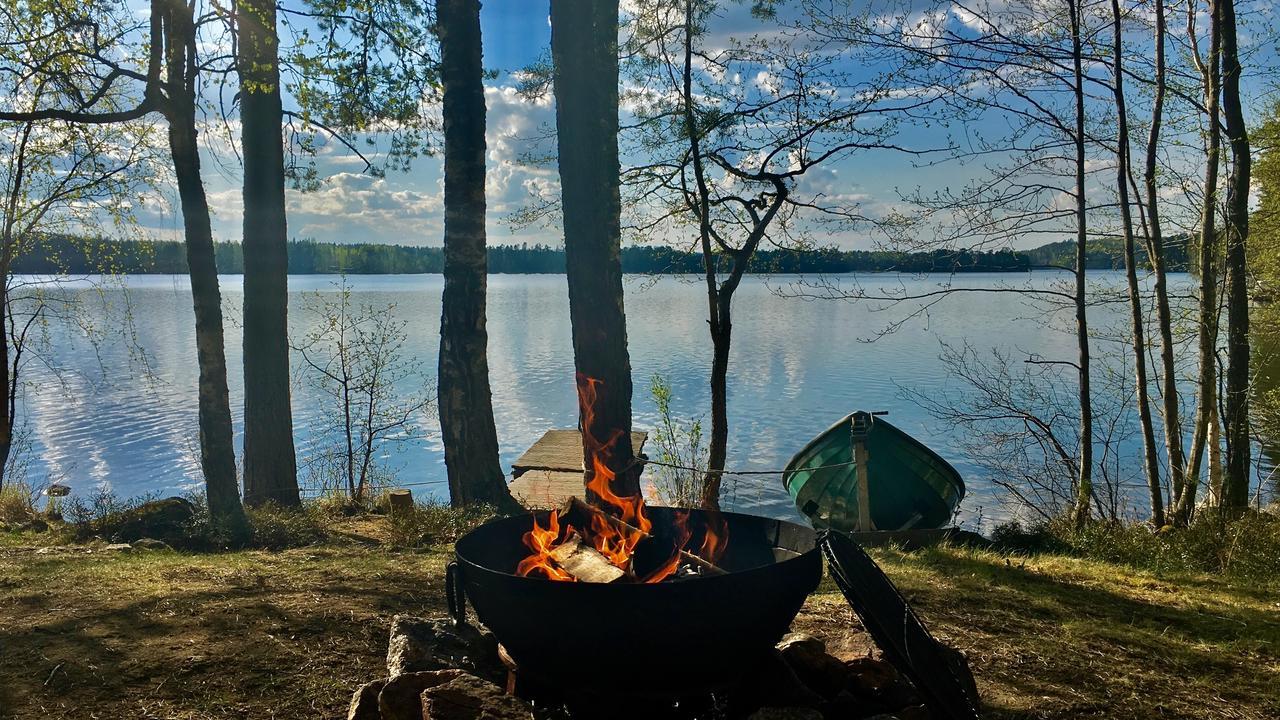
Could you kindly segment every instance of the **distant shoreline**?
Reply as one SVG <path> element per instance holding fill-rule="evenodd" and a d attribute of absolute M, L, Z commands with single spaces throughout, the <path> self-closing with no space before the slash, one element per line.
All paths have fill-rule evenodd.
<path fill-rule="evenodd" d="M 955 249 L 906 252 L 883 250 L 845 250 L 832 247 L 797 250 L 758 250 L 751 258 L 747 272 L 753 275 L 834 275 L 858 273 L 943 274 L 996 273 L 1024 273 L 1042 270 L 1063 270 L 1074 264 L 1074 244 L 1066 240 L 1023 251 L 1006 249 L 987 251 Z M 50 236 L 31 240 L 32 250 L 14 260 L 12 272 L 40 275 L 134 274 L 182 275 L 187 273 L 185 245 L 176 241 L 119 240 L 68 236 Z M 393 245 L 324 243 L 296 239 L 288 245 L 288 274 L 413 275 L 443 272 L 443 248 Z M 564 275 L 564 249 L 540 245 L 500 245 L 488 247 L 488 270 L 491 275 L 519 274 Z M 623 273 L 651 275 L 703 275 L 703 255 L 666 246 L 631 246 L 620 249 Z M 1109 238 L 1096 241 L 1086 260 L 1087 270 L 1112 270 L 1124 267 L 1119 241 Z M 216 262 L 221 274 L 243 274 L 244 254 L 239 243 L 216 243 Z M 1166 244 L 1166 267 L 1172 272 L 1186 271 L 1186 238 L 1175 238 Z M 733 261 L 717 255 L 719 270 L 727 273 Z M 1135 260 L 1147 264 L 1144 251 Z"/>

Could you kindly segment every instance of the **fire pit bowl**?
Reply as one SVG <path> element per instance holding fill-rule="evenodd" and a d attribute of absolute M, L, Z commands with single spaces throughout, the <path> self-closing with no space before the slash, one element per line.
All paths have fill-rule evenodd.
<path fill-rule="evenodd" d="M 450 566 L 451 608 L 458 616 L 465 595 L 481 621 L 492 631 L 525 676 L 567 692 L 642 697 L 675 697 L 727 686 L 767 655 L 787 630 L 808 595 L 815 590 L 822 576 L 822 562 L 814 530 L 797 524 L 744 514 L 721 513 L 728 526 L 728 546 L 718 563 L 728 573 L 652 584 L 604 584 L 565 582 L 514 575 L 517 563 L 529 553 L 521 539 L 531 526 L 530 516 L 509 517 L 485 524 L 460 538 L 455 545 L 456 562 Z M 672 532 L 674 511 L 668 508 L 647 508 L 657 539 Z M 696 540 L 706 528 L 705 513 L 691 510 L 688 522 Z M 548 512 L 533 513 L 546 526 Z"/>

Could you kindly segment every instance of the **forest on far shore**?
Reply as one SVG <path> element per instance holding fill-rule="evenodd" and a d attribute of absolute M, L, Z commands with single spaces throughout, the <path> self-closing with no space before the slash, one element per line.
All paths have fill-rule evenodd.
<path fill-rule="evenodd" d="M 749 272 L 759 274 L 879 272 L 1023 272 L 1037 268 L 1071 267 L 1075 244 L 1064 240 L 1025 251 L 936 250 L 925 252 L 899 252 L 883 250 L 845 250 L 834 248 L 758 250 L 751 259 Z M 126 240 L 61 236 L 44 238 L 14 260 L 13 272 L 28 274 L 72 274 L 121 273 L 140 274 L 186 274 L 188 269 L 184 244 L 174 241 Z M 443 247 L 321 242 L 303 239 L 288 243 L 288 273 L 293 274 L 437 274 L 443 272 Z M 563 248 L 525 244 L 488 247 L 488 269 L 490 274 L 564 274 L 565 260 Z M 703 273 L 701 253 L 658 245 L 622 247 L 621 256 L 623 273 L 664 274 Z M 1117 237 L 1094 240 L 1088 257 L 1088 269 L 1123 269 L 1122 244 Z M 220 274 L 243 274 L 243 247 L 237 242 L 216 243 L 216 262 Z M 1168 238 L 1166 252 L 1169 271 L 1186 271 L 1186 237 Z"/>

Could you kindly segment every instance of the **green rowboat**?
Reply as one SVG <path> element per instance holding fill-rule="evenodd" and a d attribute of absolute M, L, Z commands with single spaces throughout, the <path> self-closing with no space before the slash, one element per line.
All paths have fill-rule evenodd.
<path fill-rule="evenodd" d="M 965 492 L 963 480 L 954 467 L 932 450 L 885 420 L 860 411 L 850 414 L 813 440 L 791 459 L 783 474 L 784 485 L 800 511 L 810 519 L 815 528 L 829 528 L 849 532 L 888 531 L 941 528 L 950 521 Z M 870 479 L 868 483 L 859 482 L 864 475 Z"/>

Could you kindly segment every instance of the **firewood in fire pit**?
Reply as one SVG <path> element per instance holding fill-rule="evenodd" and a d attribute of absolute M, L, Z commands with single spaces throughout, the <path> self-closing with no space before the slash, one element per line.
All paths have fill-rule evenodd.
<path fill-rule="evenodd" d="M 566 537 L 565 541 L 549 552 L 551 557 L 563 569 L 580 582 L 610 583 L 622 580 L 629 575 L 623 570 L 612 564 L 604 555 L 582 540 L 581 536 L 575 532 Z"/>
<path fill-rule="evenodd" d="M 647 539 L 652 537 L 635 527 L 597 508 L 575 496 L 569 498 L 559 516 L 575 526 L 590 527 L 590 517 L 599 516 L 619 530 L 632 534 L 637 534 Z M 680 550 L 681 561 L 698 567 L 700 575 L 725 575 L 726 571 L 696 554 Z"/>

